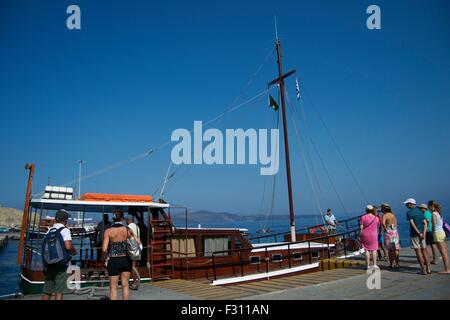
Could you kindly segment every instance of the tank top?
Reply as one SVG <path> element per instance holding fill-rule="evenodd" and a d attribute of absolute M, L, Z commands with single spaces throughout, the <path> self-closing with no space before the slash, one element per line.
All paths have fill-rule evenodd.
<path fill-rule="evenodd" d="M 109 242 L 109 257 L 118 257 L 127 255 L 127 244 L 126 240 L 122 240 L 124 241 Z M 123 224 L 119 223 L 115 223 L 111 226 L 117 228 L 124 227 Z"/>
<path fill-rule="evenodd" d="M 440 214 L 436 211 L 434 211 L 433 214 L 435 216 L 436 220 L 435 229 L 434 231 L 436 232 L 443 231 L 443 220 Z"/>

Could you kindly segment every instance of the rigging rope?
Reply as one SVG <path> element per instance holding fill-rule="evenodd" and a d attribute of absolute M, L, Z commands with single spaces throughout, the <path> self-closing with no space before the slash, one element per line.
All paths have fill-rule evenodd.
<path fill-rule="evenodd" d="M 319 198 L 312 182 L 312 180 L 310 176 L 308 164 L 302 147 L 301 146 L 301 141 L 299 133 L 295 119 L 290 101 L 290 99 L 287 91 L 285 88 L 285 92 L 287 100 L 287 104 L 291 113 L 291 117 L 293 124 L 294 130 L 297 140 L 300 151 L 303 161 L 302 163 L 304 164 L 306 174 L 312 190 L 315 200 L 316 206 L 318 210 L 319 214 L 321 214 L 322 210 Z"/>
<path fill-rule="evenodd" d="M 277 174 L 274 174 L 273 176 L 272 191 L 270 209 L 268 213 L 265 218 L 263 230 L 267 230 L 268 220 L 269 216 L 272 216 L 273 214 L 274 203 L 276 186 L 276 180 Z M 279 129 L 280 120 L 279 113 L 278 111 L 276 114 L 276 128 Z M 277 153 L 279 148 L 278 144 L 278 141 L 279 140 L 275 141 L 275 149 Z M 275 154 L 275 161 L 277 161 L 278 157 L 278 153 L 276 156 Z M 277 165 L 275 162 L 275 167 L 277 167 Z M 275 128 L 275 123 L 274 126 Z"/>
<path fill-rule="evenodd" d="M 308 125 L 307 127 L 306 120 L 306 115 L 304 111 L 304 107 L 302 103 L 299 103 L 302 113 L 304 121 L 305 130 L 307 133 L 307 135 L 312 146 L 324 170 L 328 180 L 338 200 L 344 211 L 345 212 L 347 212 L 346 206 L 345 206 L 343 201 L 332 179 L 329 171 L 313 139 L 311 134 L 309 132 Z"/>
<path fill-rule="evenodd" d="M 310 98 L 308 93 L 304 90 L 304 86 L 303 85 L 303 90 L 306 94 L 311 105 L 315 111 L 319 119 L 329 135 L 335 147 L 344 163 L 359 191 L 363 197 L 366 203 L 370 203 L 369 202 L 364 192 L 355 175 L 351 169 L 343 154 L 336 141 L 333 135 L 323 119 L 319 111 L 315 106 L 311 98 Z"/>
<path fill-rule="evenodd" d="M 172 140 L 169 140 L 152 149 L 150 149 L 143 153 L 137 155 L 128 159 L 121 161 L 92 173 L 81 177 L 81 179 L 75 179 L 66 183 L 60 186 L 66 187 L 75 184 L 79 181 L 84 181 L 99 175 L 103 174 L 119 167 L 136 161 L 151 155 L 173 142 Z M 263 91 L 241 103 L 225 111 L 203 124 L 203 128 L 207 126 L 230 113 L 231 113 L 249 104 L 254 103 L 260 99 L 273 89 L 276 87 L 272 87 Z M 33 197 L 41 196 L 44 192 L 33 194 Z M 194 130 L 194 129 L 188 130 L 191 134 Z"/>

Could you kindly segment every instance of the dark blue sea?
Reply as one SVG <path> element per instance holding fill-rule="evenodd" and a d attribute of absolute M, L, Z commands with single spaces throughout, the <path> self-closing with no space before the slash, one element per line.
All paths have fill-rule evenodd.
<path fill-rule="evenodd" d="M 19 267 L 16 263 L 17 254 L 19 241 L 10 240 L 6 246 L 0 250 L 0 297 L 8 294 L 18 292 L 19 272 Z M 263 227 L 270 228 L 273 233 L 276 233 L 289 231 L 289 221 L 283 220 L 272 220 L 266 224 L 262 221 L 225 222 L 224 223 L 206 224 L 201 224 L 202 228 L 214 227 L 233 228 L 247 228 L 250 235 L 256 235 L 257 231 L 263 228 Z M 304 217 L 306 218 L 297 217 L 297 228 L 319 224 L 323 223 L 321 217 Z M 409 246 L 409 228 L 406 222 L 400 222 L 399 229 L 402 246 Z M 198 227 L 198 224 L 189 224 L 188 227 Z M 267 240 L 272 241 L 273 239 L 268 238 Z M 184 227 L 183 225 L 179 225 L 179 227 Z"/>

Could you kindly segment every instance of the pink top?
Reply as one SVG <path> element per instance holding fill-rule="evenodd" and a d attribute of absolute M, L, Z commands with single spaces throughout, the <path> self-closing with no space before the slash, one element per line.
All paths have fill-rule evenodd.
<path fill-rule="evenodd" d="M 361 217 L 361 223 L 360 223 L 363 227 L 360 236 L 362 246 L 365 250 L 374 251 L 378 250 L 378 233 L 380 222 L 379 217 L 371 214 L 367 214 Z"/>

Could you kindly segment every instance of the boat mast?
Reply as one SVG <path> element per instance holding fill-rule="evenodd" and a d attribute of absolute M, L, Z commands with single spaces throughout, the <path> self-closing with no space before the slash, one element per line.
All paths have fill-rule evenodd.
<path fill-rule="evenodd" d="M 29 164 L 27 163 L 25 167 L 26 170 L 29 170 L 29 175 L 28 179 L 26 195 L 25 199 L 24 210 L 22 220 L 20 239 L 19 247 L 18 251 L 17 262 L 19 265 L 22 263 L 23 251 L 25 240 L 25 233 L 28 231 L 26 230 L 29 214 L 29 207 L 31 198 L 32 184 L 35 169 L 35 165 L 33 163 Z"/>
<path fill-rule="evenodd" d="M 294 215 L 293 203 L 291 175 L 290 164 L 289 147 L 287 126 L 285 104 L 285 99 L 284 80 L 282 71 L 281 52 L 281 44 L 279 39 L 277 37 L 276 42 L 277 56 L 277 60 L 279 75 L 279 86 L 281 103 L 281 107 L 283 123 L 283 130 L 285 151 L 285 155 L 286 169 L 288 190 L 289 204 L 290 219 L 291 239 L 292 243 L 296 241 L 296 237 Z"/>
<path fill-rule="evenodd" d="M 295 70 L 290 71 L 283 75 L 282 69 L 281 52 L 281 44 L 276 31 L 276 44 L 277 56 L 278 74 L 278 78 L 274 79 L 269 83 L 269 87 L 274 84 L 277 83 L 279 87 L 281 103 L 281 108 L 283 124 L 284 145 L 285 149 L 285 154 L 286 170 L 288 190 L 289 204 L 290 221 L 291 241 L 294 242 L 296 241 L 296 237 L 294 216 L 294 212 L 292 190 L 292 186 L 290 164 L 289 147 L 287 126 L 285 104 L 285 86 L 284 79 L 293 74 Z M 276 26 L 276 19 L 275 21 L 275 28 Z"/>

